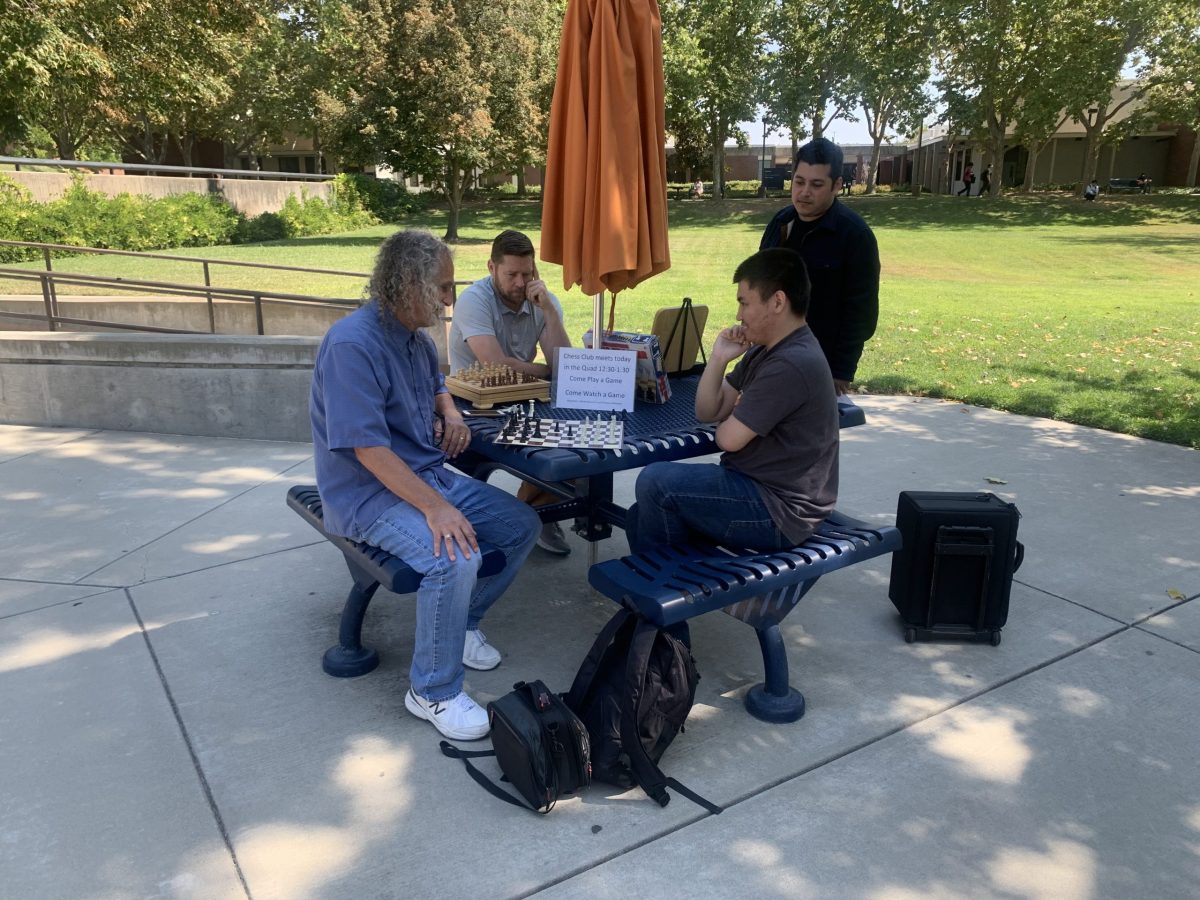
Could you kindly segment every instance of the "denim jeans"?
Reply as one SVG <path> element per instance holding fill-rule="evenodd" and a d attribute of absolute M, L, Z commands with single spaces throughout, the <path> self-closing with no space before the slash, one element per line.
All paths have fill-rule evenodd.
<path fill-rule="evenodd" d="M 416 633 L 410 679 L 414 692 L 430 701 L 449 700 L 463 689 L 464 669 L 462 660 L 466 630 L 476 628 L 486 612 L 512 582 L 537 539 L 541 522 L 534 510 L 505 492 L 486 483 L 440 467 L 420 474 L 421 478 L 461 512 L 474 527 L 478 541 L 496 546 L 506 557 L 505 569 L 492 577 L 477 578 L 481 555 L 473 552 L 469 559 L 455 546 L 456 561 L 451 561 L 444 547 L 440 557 L 433 557 L 433 537 L 423 513 L 406 501 L 397 501 L 366 531 L 365 541 L 398 557 L 423 576 L 417 595 Z"/>
<path fill-rule="evenodd" d="M 658 461 L 646 467 L 636 481 L 636 503 L 628 511 L 625 528 L 631 551 L 641 552 L 659 544 L 682 543 L 695 537 L 733 547 L 749 548 L 765 552 L 789 548 L 793 544 L 775 525 L 754 481 L 746 476 L 716 464 L 690 464 Z"/>

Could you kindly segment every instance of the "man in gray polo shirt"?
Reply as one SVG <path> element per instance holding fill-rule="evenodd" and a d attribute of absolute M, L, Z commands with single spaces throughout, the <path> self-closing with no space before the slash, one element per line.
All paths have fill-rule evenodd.
<path fill-rule="evenodd" d="M 489 275 L 473 283 L 460 294 L 455 303 L 449 339 L 450 368 L 452 373 L 477 363 L 504 364 L 516 371 L 528 373 L 540 378 L 549 378 L 558 347 L 570 347 L 570 341 L 564 329 L 561 304 L 537 275 L 533 243 L 527 236 L 514 230 L 505 230 L 494 240 L 488 266 Z M 554 522 L 543 525 L 537 544 L 541 549 L 565 557 L 571 552 L 560 525 Z M 535 507 L 557 501 L 560 497 L 523 482 L 517 497 Z M 534 362 L 539 346 L 547 363 Z"/>

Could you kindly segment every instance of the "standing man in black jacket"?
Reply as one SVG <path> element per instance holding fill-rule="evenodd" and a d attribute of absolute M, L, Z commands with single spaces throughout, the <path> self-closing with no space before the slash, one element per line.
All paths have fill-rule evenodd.
<path fill-rule="evenodd" d="M 774 216 L 763 234 L 759 249 L 781 246 L 796 250 L 804 258 L 812 287 L 807 321 L 827 358 L 839 396 L 848 392 L 866 341 L 874 334 L 878 320 L 879 254 L 874 234 L 862 218 L 837 199 L 842 186 L 843 154 L 839 146 L 820 137 L 802 146 L 797 154 L 791 189 L 793 203 Z"/>

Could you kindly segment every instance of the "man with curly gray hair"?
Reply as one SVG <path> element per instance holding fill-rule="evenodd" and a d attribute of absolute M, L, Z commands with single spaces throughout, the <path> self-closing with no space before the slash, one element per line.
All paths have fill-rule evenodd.
<path fill-rule="evenodd" d="M 420 329 L 439 323 L 440 310 L 454 303 L 454 268 L 448 247 L 425 231 L 401 231 L 383 242 L 370 282 L 370 302 L 329 328 L 316 357 L 310 402 L 316 472 L 327 531 L 382 548 L 423 575 L 417 594 L 416 637 L 405 706 L 413 715 L 431 722 L 446 738 L 475 740 L 489 733 L 488 715 L 463 691 L 464 667 L 487 671 L 500 664 L 501 656 L 479 629 L 480 619 L 514 579 L 537 538 L 541 521 L 530 507 L 501 490 L 448 469 L 444 464 L 467 448 L 471 434 L 443 384 L 432 339 Z M 479 578 L 480 540 L 498 548 L 506 558 L 505 568 L 493 577 Z"/>

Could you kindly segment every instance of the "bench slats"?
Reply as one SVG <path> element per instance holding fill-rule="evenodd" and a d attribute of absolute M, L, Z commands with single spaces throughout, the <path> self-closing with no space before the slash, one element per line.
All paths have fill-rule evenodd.
<path fill-rule="evenodd" d="M 793 722 L 804 716 L 805 698 L 788 684 L 787 658 L 779 624 L 823 574 L 901 549 L 900 532 L 892 526 L 873 528 L 836 510 L 803 545 L 784 551 L 763 554 L 708 545 L 670 545 L 591 566 L 588 577 L 591 585 L 608 597 L 630 607 L 661 627 L 673 626 L 717 608 L 755 628 L 764 660 L 764 683 L 751 688 L 744 703 L 753 716 L 770 722 Z"/>
<path fill-rule="evenodd" d="M 677 545 L 598 564 L 589 570 L 589 582 L 600 592 L 616 600 L 626 600 L 644 616 L 664 628 L 695 616 L 777 590 L 811 581 L 827 573 L 899 549 L 900 533 L 893 527 L 873 528 L 836 511 L 807 542 L 787 552 L 733 554 L 719 547 L 700 545 Z"/>

